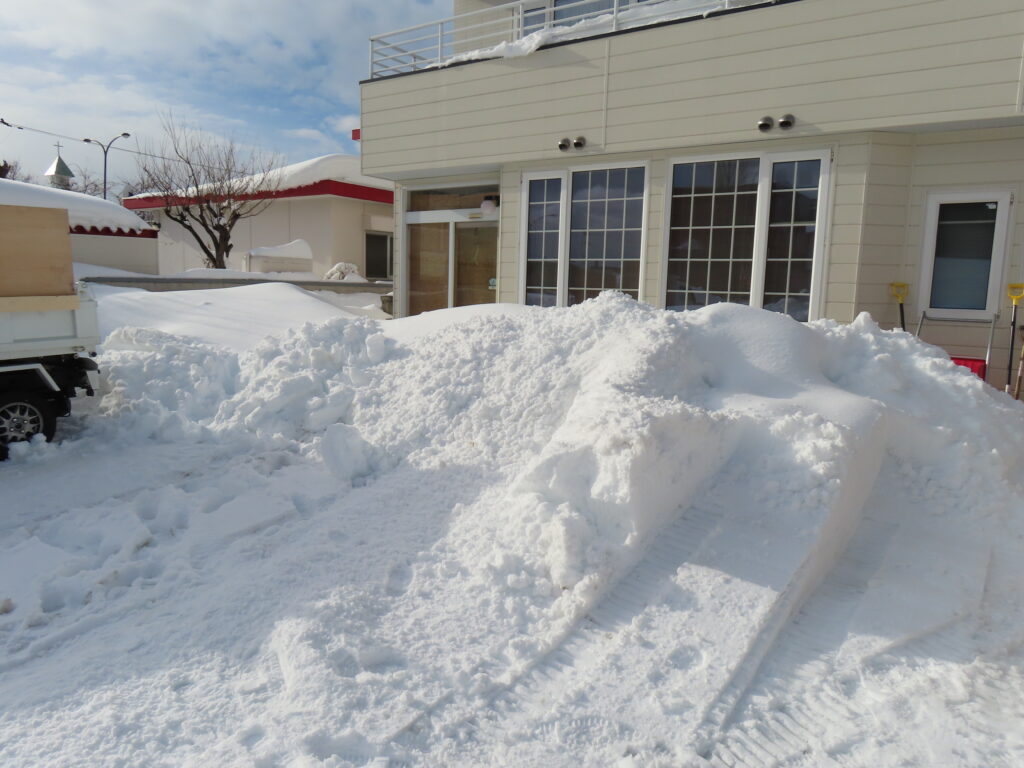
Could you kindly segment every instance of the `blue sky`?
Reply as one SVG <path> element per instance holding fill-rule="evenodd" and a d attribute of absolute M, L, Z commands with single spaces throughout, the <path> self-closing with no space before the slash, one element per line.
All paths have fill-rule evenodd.
<path fill-rule="evenodd" d="M 195 127 L 279 154 L 288 163 L 331 152 L 358 152 L 348 137 L 358 123 L 358 81 L 366 77 L 368 36 L 451 15 L 451 0 L 138 0 L 126 3 L 109 0 L 4 0 L 0 5 L 0 119 L 68 135 L 106 140 L 126 130 L 134 135 L 120 146 L 152 145 L 160 140 L 160 114 L 171 110 L 177 118 Z M 39 177 L 55 155 L 54 138 L 0 127 L 0 158 L 20 160 L 25 171 Z M 103 154 L 87 144 L 62 140 L 64 160 L 99 175 Z M 111 152 L 111 179 L 132 177 L 135 164 L 130 154 Z"/>

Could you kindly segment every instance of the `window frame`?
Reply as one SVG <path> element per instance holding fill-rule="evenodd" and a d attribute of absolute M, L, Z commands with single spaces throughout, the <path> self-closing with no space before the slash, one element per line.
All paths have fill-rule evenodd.
<path fill-rule="evenodd" d="M 650 160 L 572 165 L 564 169 L 549 171 L 538 170 L 521 173 L 520 196 L 519 254 L 517 299 L 520 304 L 526 304 L 527 247 L 528 235 L 529 197 L 529 183 L 534 180 L 561 178 L 558 272 L 556 294 L 556 307 L 566 307 L 568 298 L 569 255 L 568 251 L 570 210 L 569 199 L 573 173 L 580 172 L 636 168 L 644 168 L 644 184 L 641 225 L 640 254 L 638 285 L 638 300 L 643 301 L 646 293 L 645 289 L 650 197 Z"/>
<path fill-rule="evenodd" d="M 665 309 L 667 294 L 674 166 L 678 164 L 759 159 L 759 173 L 754 235 L 752 272 L 750 288 L 750 307 L 763 308 L 771 193 L 772 168 L 776 162 L 817 160 L 821 162 L 815 225 L 815 243 L 812 258 L 811 290 L 809 300 L 808 321 L 819 319 L 823 314 L 825 287 L 824 282 L 828 269 L 827 260 L 833 179 L 832 170 L 835 149 L 830 147 L 822 149 L 800 150 L 758 150 L 738 152 L 675 156 L 668 159 L 665 174 L 663 223 L 658 306 Z"/>
<path fill-rule="evenodd" d="M 1007 267 L 1011 210 L 1014 200 L 1014 189 L 1007 187 L 973 187 L 969 188 L 930 190 L 926 195 L 921 254 L 920 287 L 917 299 L 918 311 L 936 319 L 967 320 L 991 320 L 999 313 L 1002 302 L 1001 290 Z M 986 304 L 985 309 L 955 309 L 931 307 L 932 281 L 934 274 L 935 250 L 937 243 L 939 210 L 942 204 L 953 203 L 979 203 L 997 201 L 998 207 L 993 238 Z"/>

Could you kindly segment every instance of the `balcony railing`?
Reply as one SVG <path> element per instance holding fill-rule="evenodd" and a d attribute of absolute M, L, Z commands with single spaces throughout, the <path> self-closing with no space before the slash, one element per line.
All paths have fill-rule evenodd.
<path fill-rule="evenodd" d="M 521 0 L 370 37 L 370 78 L 374 79 L 423 70 L 459 61 L 525 54 L 544 44 L 560 40 L 575 39 L 681 18 L 705 15 L 742 7 L 773 4 L 776 0 Z"/>

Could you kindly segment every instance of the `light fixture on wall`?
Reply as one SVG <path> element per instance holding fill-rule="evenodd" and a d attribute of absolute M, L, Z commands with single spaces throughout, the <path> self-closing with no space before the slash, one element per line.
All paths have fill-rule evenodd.
<path fill-rule="evenodd" d="M 567 151 L 571 145 L 569 138 L 561 138 L 558 143 L 557 146 L 560 151 Z"/>
<path fill-rule="evenodd" d="M 496 212 L 498 207 L 498 198 L 494 195 L 486 195 L 483 199 L 480 205 L 480 211 L 484 214 L 492 214 Z"/>
<path fill-rule="evenodd" d="M 582 136 L 578 136 L 573 139 L 573 147 L 576 149 L 583 149 L 586 145 L 586 138 Z"/>
<path fill-rule="evenodd" d="M 762 132 L 767 132 L 771 130 L 774 125 L 774 121 L 772 117 L 766 116 L 760 119 L 757 124 L 758 130 Z"/>
<path fill-rule="evenodd" d="M 778 127 L 783 130 L 789 130 L 794 126 L 796 118 L 791 114 L 786 114 L 779 118 L 778 123 Z"/>

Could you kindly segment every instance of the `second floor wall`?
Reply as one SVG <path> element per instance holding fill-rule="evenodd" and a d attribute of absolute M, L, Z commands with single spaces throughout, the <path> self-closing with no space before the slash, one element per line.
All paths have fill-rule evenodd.
<path fill-rule="evenodd" d="M 780 138 L 780 130 L 760 134 L 756 122 L 765 115 L 795 114 L 796 124 L 786 136 L 812 136 L 864 130 L 915 129 L 1019 119 L 1024 113 L 1022 74 L 1024 8 L 1018 0 L 858 0 L 803 0 L 705 19 L 700 18 L 558 45 L 521 57 L 480 61 L 364 83 L 362 93 L 362 145 L 364 173 L 396 179 L 458 171 L 495 169 L 505 163 L 565 156 L 556 146 L 559 138 L 585 136 L 588 144 L 578 156 Z"/>

